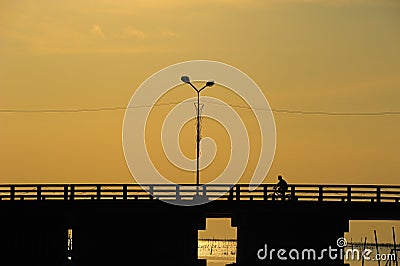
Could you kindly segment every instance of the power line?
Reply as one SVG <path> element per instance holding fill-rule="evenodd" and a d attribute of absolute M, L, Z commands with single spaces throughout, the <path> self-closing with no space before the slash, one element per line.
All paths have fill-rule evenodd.
<path fill-rule="evenodd" d="M 0 109 L 0 113 L 69 113 L 90 112 L 112 111 L 113 111 L 142 108 L 151 108 L 157 106 L 162 106 L 175 105 L 181 103 L 179 102 L 169 102 L 167 103 L 160 103 L 152 105 L 145 105 L 126 107 L 117 106 L 115 107 L 109 107 L 87 108 L 65 109 Z"/>
<path fill-rule="evenodd" d="M 241 105 L 234 105 L 230 104 L 229 106 L 233 107 L 234 108 L 242 108 L 256 110 L 273 111 L 271 112 L 280 113 L 294 114 L 305 115 L 320 115 L 341 116 L 372 116 L 393 115 L 400 115 L 400 111 L 390 111 L 368 112 L 340 112 L 318 111 L 310 111 L 300 110 L 278 109 L 270 109 L 259 107 L 253 107 Z M 214 104 L 218 104 L 222 105 L 222 103 L 213 102 L 209 101 L 202 101 Z"/>
<path fill-rule="evenodd" d="M 99 108 L 89 108 L 69 109 L 0 109 L 0 113 L 70 113 L 89 112 L 112 111 L 119 110 L 124 110 L 127 108 L 123 107 L 103 107 Z"/>
<path fill-rule="evenodd" d="M 392 111 L 372 112 L 335 112 L 315 111 L 311 111 L 291 110 L 272 110 L 275 112 L 292 114 L 311 115 L 320 115 L 341 116 L 375 116 L 396 115 L 400 115 L 400 111 Z"/>
<path fill-rule="evenodd" d="M 302 115 L 311 115 L 334 116 L 379 116 L 396 115 L 400 115 L 400 111 L 388 111 L 366 112 L 342 112 L 320 111 L 295 110 L 287 109 L 270 109 L 263 107 L 254 107 L 243 105 L 229 104 L 232 108 L 236 108 L 247 109 L 257 111 L 268 111 L 276 113 L 280 113 Z M 84 108 L 68 109 L 0 109 L 0 113 L 72 113 L 93 112 L 114 111 L 118 111 L 130 109 L 148 108 L 152 108 L 158 106 L 165 106 L 176 105 L 182 102 L 169 102 L 165 103 L 159 103 L 152 105 L 141 105 L 126 107 L 117 106 L 113 107 Z M 203 100 L 203 101 L 212 104 L 224 105 L 221 103 Z"/>
<path fill-rule="evenodd" d="M 129 109 L 146 108 L 151 108 L 157 106 L 162 106 L 175 105 L 181 103 L 179 102 L 169 102 L 167 103 L 160 103 L 152 105 L 142 105 L 126 107 L 117 106 L 113 107 L 105 107 L 91 108 L 61 109 L 0 109 L 0 113 L 56 113 L 81 112 L 93 112 L 108 111 L 125 110 Z"/>

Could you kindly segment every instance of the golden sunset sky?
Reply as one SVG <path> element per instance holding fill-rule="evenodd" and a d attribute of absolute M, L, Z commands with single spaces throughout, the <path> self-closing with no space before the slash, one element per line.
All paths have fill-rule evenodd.
<path fill-rule="evenodd" d="M 122 134 L 123 110 L 91 112 L 40 113 L 11 113 L 6 110 L 80 109 L 85 108 L 126 107 L 132 95 L 142 82 L 154 73 L 172 64 L 195 59 L 215 60 L 234 66 L 250 76 L 260 86 L 272 109 L 337 112 L 371 112 L 400 111 L 400 2 L 395 0 L 222 0 L 164 1 L 146 0 L 122 1 L 100 0 L 40 0 L 0 0 L 0 123 L 0 183 L 66 183 L 70 182 L 99 183 L 134 182 L 125 162 L 122 146 Z M 277 143 L 275 158 L 265 182 L 276 182 L 276 176 L 281 173 L 290 183 L 396 184 L 400 184 L 400 115 L 360 116 L 300 115 L 275 112 Z"/>

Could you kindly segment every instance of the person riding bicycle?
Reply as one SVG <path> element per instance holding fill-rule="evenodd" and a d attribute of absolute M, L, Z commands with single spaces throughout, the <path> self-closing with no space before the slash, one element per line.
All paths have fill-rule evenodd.
<path fill-rule="evenodd" d="M 283 179 L 281 175 L 279 175 L 278 178 L 278 182 L 274 187 L 274 189 L 279 195 L 282 199 L 283 201 L 285 198 L 285 194 L 287 191 L 288 190 L 288 186 L 287 182 Z"/>

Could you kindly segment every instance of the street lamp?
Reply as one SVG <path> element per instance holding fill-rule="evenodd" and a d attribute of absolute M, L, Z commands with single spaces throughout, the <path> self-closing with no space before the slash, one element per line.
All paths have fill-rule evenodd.
<path fill-rule="evenodd" d="M 200 138 L 200 92 L 206 88 L 206 87 L 210 87 L 214 85 L 214 81 L 208 81 L 201 89 L 197 89 L 190 81 L 190 78 L 187 76 L 181 76 L 181 81 L 185 83 L 190 85 L 197 93 L 197 134 L 196 138 L 197 146 L 197 158 L 196 179 L 196 195 L 199 195 L 199 164 Z"/>

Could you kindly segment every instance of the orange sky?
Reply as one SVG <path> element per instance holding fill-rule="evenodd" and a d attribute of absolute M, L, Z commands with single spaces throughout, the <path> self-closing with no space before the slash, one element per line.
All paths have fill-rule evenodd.
<path fill-rule="evenodd" d="M 118 1 L 103 0 L 59 1 L 0 0 L 0 109 L 66 109 L 126 106 L 135 90 L 146 78 L 163 68 L 175 63 L 196 59 L 216 60 L 235 66 L 247 74 L 260 86 L 273 109 L 344 112 L 400 111 L 400 3 L 394 0 L 333 1 L 325 0 L 286 0 L 282 1 L 232 0 L 156 1 L 152 0 Z M 82 113 L 0 113 L 0 183 L 133 182 L 124 159 L 121 138 L 124 112 L 120 110 Z M 265 182 L 275 182 L 277 174 L 282 174 L 291 183 L 360 183 L 399 184 L 400 168 L 400 116 L 327 116 L 274 113 L 277 130 L 277 148 L 274 162 Z"/>
<path fill-rule="evenodd" d="M 400 3 L 396 0 L 194 0 L 187 1 L 129 0 L 40 0 L 0 0 L 0 110 L 72 109 L 127 106 L 132 94 L 146 78 L 163 68 L 176 63 L 196 59 L 216 60 L 238 68 L 250 76 L 261 88 L 273 109 L 343 112 L 363 112 L 400 111 Z M 111 111 L 68 113 L 0 113 L 0 183 L 93 183 L 134 182 L 125 162 L 122 146 L 122 126 L 124 111 Z M 277 133 L 277 144 L 275 158 L 265 182 L 276 182 L 276 176 L 281 173 L 290 183 L 318 183 L 399 184 L 400 168 L 400 115 L 376 116 L 329 116 L 274 113 Z M 391 241 L 391 226 L 395 224 L 398 233 L 399 223 L 352 223 L 347 237 L 357 240 L 364 236 L 372 241 L 372 231 L 376 228 L 382 241 Z M 208 225 L 209 233 L 199 233 L 204 236 L 234 237 L 235 231 L 226 229 L 227 219 Z M 182 149 L 189 157 L 194 155 L 194 131 L 182 138 Z M 212 128 L 212 124 L 204 124 L 204 134 Z M 220 170 L 223 164 L 214 166 Z M 250 181 L 247 176 L 242 182 Z"/>

